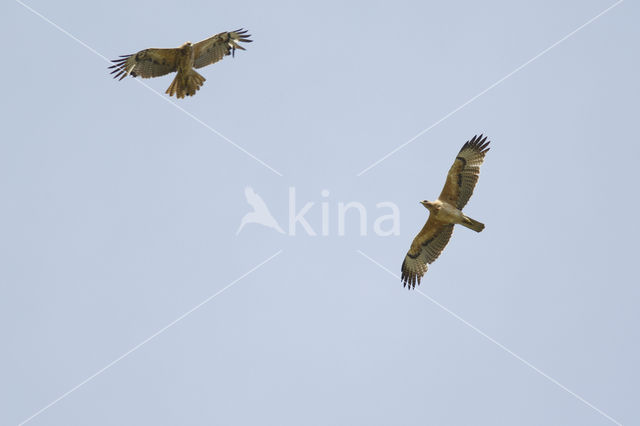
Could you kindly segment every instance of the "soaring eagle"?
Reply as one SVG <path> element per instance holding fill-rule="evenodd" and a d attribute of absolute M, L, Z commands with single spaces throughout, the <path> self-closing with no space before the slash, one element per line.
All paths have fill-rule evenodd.
<path fill-rule="evenodd" d="M 232 32 L 223 32 L 194 44 L 187 42 L 178 48 L 149 48 L 132 55 L 122 55 L 119 59 L 111 61 L 115 64 L 109 67 L 114 69 L 110 74 L 115 74 L 114 78 L 121 80 L 128 75 L 145 78 L 156 77 L 177 71 L 175 78 L 165 93 L 171 96 L 175 94 L 177 98 L 182 98 L 195 95 L 206 79 L 194 70 L 217 62 L 225 56 L 230 55 L 234 56 L 236 49 L 245 50 L 238 42 L 252 42 L 246 30 L 240 29 Z"/>
<path fill-rule="evenodd" d="M 474 137 L 463 145 L 448 173 L 444 187 L 437 201 L 424 201 L 419 202 L 430 211 L 427 222 L 414 239 L 402 265 L 402 282 L 410 289 L 420 284 L 421 279 L 427 270 L 428 266 L 437 259 L 449 241 L 455 224 L 459 224 L 480 233 L 486 225 L 464 215 L 461 211 L 468 201 L 472 194 L 479 177 L 480 167 L 484 160 L 485 155 L 489 150 L 487 138 L 481 135 Z"/>

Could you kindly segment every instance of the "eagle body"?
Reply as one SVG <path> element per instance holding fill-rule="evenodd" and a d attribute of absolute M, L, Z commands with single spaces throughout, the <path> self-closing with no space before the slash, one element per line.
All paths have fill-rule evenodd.
<path fill-rule="evenodd" d="M 449 242 L 453 231 L 454 225 L 458 224 L 478 232 L 482 231 L 486 225 L 465 215 L 462 211 L 472 194 L 478 179 L 480 166 L 483 162 L 485 154 L 489 151 L 489 142 L 480 135 L 473 138 L 464 144 L 448 173 L 445 185 L 438 199 L 434 201 L 424 200 L 420 202 L 429 212 L 428 220 L 422 229 L 414 239 L 402 265 L 402 274 L 401 278 L 405 286 L 411 289 L 420 284 L 421 279 L 428 269 L 428 265 L 436 260 Z"/>
<path fill-rule="evenodd" d="M 187 42 L 177 49 L 176 56 L 176 68 L 177 72 L 176 76 L 166 92 L 171 96 L 175 94 L 177 98 L 182 98 L 185 96 L 193 96 L 200 88 L 206 79 L 193 69 L 194 59 L 194 49 L 191 42 Z"/>
<path fill-rule="evenodd" d="M 440 222 L 458 224 L 462 222 L 464 218 L 464 216 L 461 211 L 456 208 L 448 203 L 438 200 L 431 202 L 425 200 L 420 203 L 430 211 L 430 215 L 433 215 L 436 220 Z"/>
<path fill-rule="evenodd" d="M 193 46 L 191 42 L 186 42 L 181 46 L 177 49 L 176 56 L 176 67 L 178 73 L 187 73 L 192 70 L 192 66 L 194 62 L 194 51 Z"/>
<path fill-rule="evenodd" d="M 470 218 L 462 213 L 462 211 L 449 203 L 438 200 L 432 202 L 424 200 L 420 203 L 430 211 L 430 217 L 433 215 L 435 221 L 446 224 L 459 224 L 479 232 L 484 229 L 484 225 Z M 479 224 L 479 226 L 473 226 L 474 222 Z"/>
<path fill-rule="evenodd" d="M 181 98 L 194 95 L 207 79 L 194 70 L 219 61 L 225 56 L 234 55 L 236 49 L 245 50 L 239 43 L 252 43 L 246 30 L 240 30 L 220 33 L 194 44 L 187 42 L 177 48 L 149 48 L 131 55 L 124 55 L 113 61 L 114 65 L 110 66 L 115 77 L 121 80 L 127 76 L 149 78 L 161 76 L 176 71 L 176 76 L 167 90 L 167 94 Z"/>

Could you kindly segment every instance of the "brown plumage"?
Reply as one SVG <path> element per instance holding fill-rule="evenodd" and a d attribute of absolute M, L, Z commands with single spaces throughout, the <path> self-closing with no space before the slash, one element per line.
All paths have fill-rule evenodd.
<path fill-rule="evenodd" d="M 427 270 L 429 264 L 437 259 L 449 241 L 455 224 L 459 224 L 480 233 L 485 225 L 463 214 L 461 210 L 467 203 L 472 194 L 478 180 L 480 168 L 486 154 L 489 150 L 487 138 L 481 135 L 474 137 L 463 145 L 448 173 L 444 187 L 438 199 L 432 202 L 424 200 L 420 203 L 430 211 L 426 224 L 414 239 L 402 265 L 402 282 L 410 289 L 420 284 L 421 279 Z"/>
<path fill-rule="evenodd" d="M 175 94 L 177 98 L 182 98 L 195 95 L 196 91 L 200 89 L 206 79 L 194 70 L 219 61 L 225 56 L 234 54 L 236 49 L 245 50 L 238 42 L 252 43 L 246 30 L 240 30 L 221 33 L 194 44 L 187 42 L 178 48 L 161 49 L 157 48 L 146 49 L 131 55 L 124 55 L 113 61 L 114 65 L 109 67 L 116 78 L 121 80 L 127 76 L 148 78 L 161 76 L 173 72 L 177 72 L 176 76 L 166 92 L 171 96 Z"/>

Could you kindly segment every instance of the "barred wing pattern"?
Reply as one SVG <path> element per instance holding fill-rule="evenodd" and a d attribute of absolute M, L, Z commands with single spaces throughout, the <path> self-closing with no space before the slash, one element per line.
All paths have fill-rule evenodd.
<path fill-rule="evenodd" d="M 467 203 L 472 194 L 479 177 L 480 167 L 484 160 L 485 155 L 489 150 L 487 137 L 479 136 L 475 136 L 464 144 L 449 171 L 446 182 L 439 199 L 455 206 L 461 210 Z"/>
<path fill-rule="evenodd" d="M 415 287 L 420 284 L 421 279 L 428 269 L 427 265 L 435 261 L 442 252 L 450 240 L 453 230 L 454 225 L 442 223 L 435 220 L 430 216 L 424 227 L 414 239 L 401 267 L 402 274 L 401 277 L 402 282 L 410 289 Z"/>
<path fill-rule="evenodd" d="M 111 61 L 115 64 L 109 67 L 114 70 L 110 74 L 115 74 L 114 78 L 121 80 L 130 74 L 134 77 L 148 78 L 161 76 L 173 72 L 177 71 L 176 63 L 177 49 L 170 48 L 168 49 L 151 48 L 129 55 L 123 55 L 118 59 Z"/>
<path fill-rule="evenodd" d="M 249 39 L 250 34 L 246 34 L 247 30 L 240 29 L 235 31 L 221 33 L 194 44 L 194 68 L 200 68 L 217 62 L 227 55 L 234 55 L 236 49 L 245 50 L 238 42 L 249 43 L 253 41 Z"/>

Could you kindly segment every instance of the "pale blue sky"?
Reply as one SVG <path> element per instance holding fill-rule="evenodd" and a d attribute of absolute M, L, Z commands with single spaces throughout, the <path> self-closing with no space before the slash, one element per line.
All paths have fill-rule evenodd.
<path fill-rule="evenodd" d="M 13 0 L 0 5 L 4 51 L 2 111 L 4 133 L 0 145 L 0 334 L 4 343 L 0 356 L 0 424 L 19 424 L 280 250 L 280 254 L 135 351 L 30 420 L 29 425 L 615 425 L 597 409 L 624 425 L 640 424 L 637 407 L 640 358 L 637 259 L 640 238 L 637 159 L 639 10 L 637 3 L 625 1 L 362 175 L 357 174 L 610 6 L 614 1 L 305 2 L 126 1 L 95 2 L 30 0 L 26 4 L 108 59 L 150 47 L 172 47 L 235 28 L 246 27 L 255 41 L 244 51 L 200 71 L 207 81 L 194 98 L 175 101 L 185 112 L 164 101 L 171 76 L 145 81 L 159 96 L 132 79 L 111 80 L 105 60 Z M 410 242 L 428 216 L 418 201 L 438 196 L 446 172 L 462 143 L 478 132 L 492 140 L 476 191 L 464 212 L 487 225 L 480 235 L 461 227 L 423 280 L 420 290 L 598 409 L 589 406 L 420 294 L 403 289 L 399 280 L 357 252 L 361 251 L 397 275 Z M 319 232 L 323 200 L 329 206 L 330 235 L 311 237 L 299 228 L 295 237 L 250 223 L 236 236 L 241 217 L 250 210 L 244 197 L 247 185 L 260 195 L 286 231 L 290 187 L 295 187 L 297 203 L 315 202 L 306 219 Z M 400 212 L 400 235 L 383 238 L 372 233 L 377 204 L 395 202 Z M 337 205 L 352 200 L 367 206 L 369 236 L 359 236 L 356 215 L 348 217 L 345 236 L 337 235 Z M 185 110 L 282 174 L 277 175 L 186 114 Z"/>

